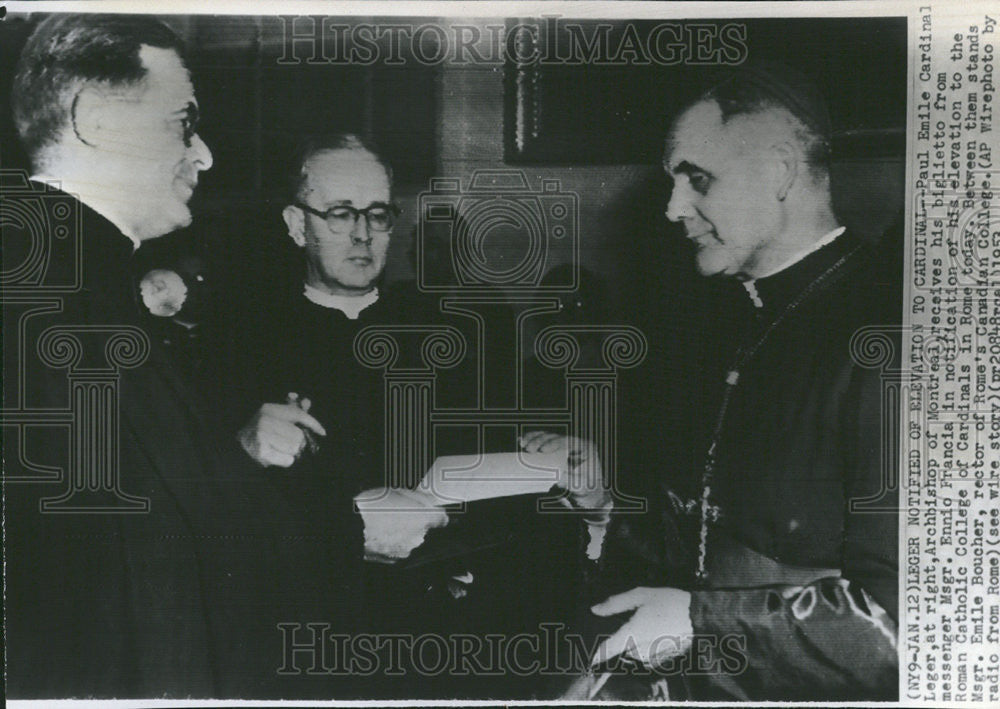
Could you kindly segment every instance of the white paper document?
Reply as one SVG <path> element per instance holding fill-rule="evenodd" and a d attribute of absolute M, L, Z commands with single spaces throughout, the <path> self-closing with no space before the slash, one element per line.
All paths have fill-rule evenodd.
<path fill-rule="evenodd" d="M 431 498 L 435 504 L 448 504 L 528 494 L 540 494 L 548 491 L 559 482 L 567 466 L 566 450 L 550 453 L 527 453 L 521 452 L 444 456 L 437 458 L 419 485 L 417 491 Z"/>

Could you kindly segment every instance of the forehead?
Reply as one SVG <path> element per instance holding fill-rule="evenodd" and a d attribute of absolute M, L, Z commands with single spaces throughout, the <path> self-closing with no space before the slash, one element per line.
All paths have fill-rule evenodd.
<path fill-rule="evenodd" d="M 671 173 L 676 172 L 677 166 L 684 163 L 706 168 L 732 149 L 729 138 L 729 126 L 723 124 L 721 111 L 715 102 L 701 102 L 687 109 L 675 120 L 666 142 L 663 164 L 665 169 Z"/>
<path fill-rule="evenodd" d="M 388 201 L 390 190 L 389 178 L 385 168 L 368 152 L 361 150 L 336 150 L 320 152 L 310 157 L 303 166 L 303 170 L 306 174 L 306 190 L 326 202 L 342 201 L 351 202 L 356 206 L 363 206 L 375 201 Z"/>
<path fill-rule="evenodd" d="M 174 107 L 182 107 L 190 102 L 195 102 L 194 89 L 188 70 L 175 50 L 144 45 L 140 48 L 139 56 L 147 72 L 143 84 L 144 90 L 143 101 L 160 103 Z"/>
<path fill-rule="evenodd" d="M 763 155 L 765 146 L 777 138 L 776 131 L 778 126 L 768 113 L 739 115 L 723 123 L 721 109 L 714 101 L 706 101 L 694 105 L 678 117 L 667 139 L 663 167 L 672 174 L 677 172 L 677 167 L 683 163 L 714 172 L 733 166 L 735 161 L 744 162 Z"/>

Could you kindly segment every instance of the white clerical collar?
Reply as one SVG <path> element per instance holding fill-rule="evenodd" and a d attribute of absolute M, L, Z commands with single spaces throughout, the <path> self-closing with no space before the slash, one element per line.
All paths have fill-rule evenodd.
<path fill-rule="evenodd" d="M 304 284 L 303 295 L 312 302 L 322 307 L 336 309 L 342 312 L 351 320 L 356 320 L 362 311 L 377 301 L 379 297 L 379 292 L 377 287 L 361 296 L 352 296 L 336 295 L 328 293 L 308 284 Z"/>
<path fill-rule="evenodd" d="M 759 308 L 763 307 L 755 283 L 758 280 L 775 275 L 797 263 L 816 251 L 831 243 L 846 231 L 846 227 L 842 226 L 829 232 L 805 249 L 797 253 L 777 267 L 764 274 L 742 282 L 755 306 Z"/>
<path fill-rule="evenodd" d="M 753 280 L 758 280 L 769 277 L 783 271 L 802 260 L 814 252 L 832 242 L 838 237 L 846 231 L 846 227 L 841 226 L 827 233 L 817 241 L 806 248 L 796 253 L 778 266 L 761 275 L 756 276 Z"/>
<path fill-rule="evenodd" d="M 109 221 L 128 239 L 132 242 L 135 250 L 140 247 L 141 241 L 131 233 L 120 223 L 98 202 L 93 201 L 87 197 L 86 191 L 74 186 L 73 182 L 43 174 L 30 176 L 32 181 L 48 184 L 67 193 L 76 197 L 82 203 Z"/>

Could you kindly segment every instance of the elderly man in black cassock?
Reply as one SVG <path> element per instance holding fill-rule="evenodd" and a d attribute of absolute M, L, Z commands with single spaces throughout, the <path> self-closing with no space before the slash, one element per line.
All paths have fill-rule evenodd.
<path fill-rule="evenodd" d="M 359 362 L 354 351 L 355 336 L 366 326 L 378 324 L 424 324 L 432 321 L 434 313 L 416 292 L 386 288 L 381 284 L 392 232 L 399 210 L 392 198 L 391 168 L 373 147 L 357 135 L 340 132 L 307 140 L 296 157 L 289 203 L 281 212 L 290 238 L 304 254 L 304 278 L 291 292 L 271 292 L 268 312 L 262 320 L 270 346 L 262 349 L 260 396 L 273 402 L 262 405 L 237 436 L 245 452 L 260 465 L 293 469 L 317 487 L 311 502 L 341 526 L 343 563 L 351 565 L 362 558 L 361 518 L 353 511 L 352 497 L 365 490 L 385 485 L 406 486 L 406 481 L 386 481 L 382 454 L 384 435 L 382 373 Z M 330 506 L 332 501 L 348 502 L 343 509 Z"/>
<path fill-rule="evenodd" d="M 540 620 L 554 620 L 560 593 L 542 594 L 548 580 L 527 588 L 521 582 L 526 571 L 540 569 L 568 580 L 576 564 L 571 551 L 561 555 L 558 543 L 576 543 L 576 527 L 566 515 L 537 515 L 534 498 L 495 500 L 470 509 L 441 538 L 424 546 L 435 558 L 421 567 L 364 563 L 366 558 L 386 562 L 400 561 L 385 552 L 395 539 L 407 552 L 421 543 L 429 529 L 447 524 L 449 517 L 425 515 L 426 522 L 391 529 L 363 523 L 352 502 L 360 492 L 391 486 L 387 503 L 413 507 L 399 488 L 415 487 L 419 479 L 394 480 L 386 467 L 386 397 L 383 371 L 364 367 L 355 353 L 355 338 L 366 326 L 449 325 L 463 333 L 472 353 L 454 370 L 444 371 L 436 385 L 434 402 L 440 406 L 442 396 L 467 399 L 476 395 L 475 334 L 461 318 L 445 319 L 436 298 L 425 297 L 409 283 L 387 287 L 382 275 L 398 210 L 392 199 L 392 170 L 372 144 L 353 134 L 332 134 L 307 140 L 295 159 L 289 201 L 282 213 L 288 236 L 303 255 L 302 280 L 286 293 L 272 295 L 265 315 L 252 326 L 264 329 L 269 346 L 260 365 L 260 395 L 269 400 L 237 434 L 244 451 L 259 464 L 293 478 L 310 493 L 303 495 L 303 512 L 341 542 L 326 562 L 340 574 L 342 588 L 330 601 L 327 617 L 337 632 L 436 635 L 536 632 Z M 394 661 L 402 670 L 365 687 L 371 697 L 524 696 L 536 679 L 511 672 L 483 679 L 462 671 L 438 676 L 420 672 L 420 658 L 402 655 Z M 438 431 L 427 441 L 412 440 L 413 445 L 434 445 L 434 454 L 483 452 L 484 441 Z M 590 492 L 580 480 L 569 494 L 583 505 Z M 548 545 L 532 545 L 541 524 L 553 541 Z M 543 441 L 551 448 L 568 445 L 564 437 L 548 435 Z M 382 654 L 378 673 L 392 666 L 392 659 Z M 475 659 L 494 669 L 487 654 Z M 417 353 L 400 351 L 400 363 Z M 516 347 L 506 352 L 516 358 Z"/>
<path fill-rule="evenodd" d="M 263 406 L 238 437 L 251 458 L 264 466 L 290 467 L 307 448 L 307 436 L 329 461 L 350 470 L 370 486 L 383 483 L 381 476 L 372 478 L 363 471 L 379 469 L 382 461 L 368 461 L 364 457 L 380 439 L 380 373 L 364 368 L 353 355 L 354 336 L 365 326 L 374 323 L 413 322 L 413 301 L 379 289 L 398 207 L 393 203 L 390 170 L 381 157 L 359 137 L 352 134 L 335 134 L 307 141 L 297 158 L 290 202 L 282 213 L 290 238 L 304 254 L 304 277 L 293 292 L 275 294 L 265 317 L 270 341 L 278 344 L 265 354 L 266 395 L 290 387 L 279 402 Z M 328 426 L 338 434 L 326 437 Z M 302 410 L 311 411 L 311 417 L 301 417 Z"/>
<path fill-rule="evenodd" d="M 279 624 L 327 620 L 331 601 L 342 591 L 342 571 L 329 564 L 342 541 L 314 522 L 304 503 L 308 488 L 250 463 L 229 430 L 220 430 L 221 414 L 146 330 L 135 252 L 145 243 L 192 222 L 188 202 L 213 157 L 197 133 L 198 104 L 178 36 L 153 18 L 122 15 L 53 15 L 42 21 L 27 42 L 16 71 L 12 99 L 17 128 L 33 168 L 31 187 L 3 195 L 14 215 L 50 207 L 56 220 L 79 212 L 79 233 L 26 233 L 43 222 L 4 222 L 4 254 L 9 257 L 32 239 L 79 238 L 79 262 L 71 249 L 55 249 L 43 283 L 71 284 L 78 273 L 81 287 L 25 315 L 23 302 L 5 298 L 5 324 L 19 322 L 25 340 L 16 346 L 5 326 L 5 405 L 38 411 L 68 410 L 71 378 L 107 371 L 109 358 L 124 361 L 110 379 L 118 385 L 117 398 L 88 403 L 93 429 L 78 420 L 75 439 L 61 426 L 26 424 L 23 437 L 5 427 L 4 542 L 6 694 L 18 698 L 97 697 L 330 697 L 342 692 L 342 679 L 321 673 L 281 673 L 286 647 Z M 52 500 L 74 480 L 88 509 L 39 505 L 43 497 Z M 33 353 L 45 351 L 46 332 L 62 338 L 43 362 Z M 131 350 L 113 342 L 116 332 L 132 338 Z M 63 471 L 60 486 L 38 470 Z M 364 217 L 377 224 L 381 216 L 371 207 Z M 373 269 L 373 257 L 356 258 Z M 303 410 L 298 420 L 316 424 Z"/>
<path fill-rule="evenodd" d="M 338 542 L 323 561 L 339 579 L 323 619 L 341 636 L 377 632 L 406 632 L 408 622 L 425 614 L 412 614 L 411 602 L 424 602 L 420 575 L 364 562 L 366 558 L 393 563 L 421 543 L 427 530 L 449 521 L 442 509 L 429 510 L 426 523 L 405 529 L 366 526 L 353 501 L 358 494 L 373 489 L 411 487 L 418 481 L 387 480 L 384 461 L 385 411 L 382 371 L 364 366 L 355 356 L 355 338 L 363 328 L 374 325 L 427 324 L 439 318 L 415 290 L 386 286 L 382 279 L 398 208 L 393 200 L 392 169 L 371 143 L 352 133 L 333 133 L 307 139 L 294 157 L 288 201 L 282 212 L 288 236 L 303 255 L 301 277 L 292 288 L 269 291 L 266 314 L 250 326 L 264 345 L 259 354 L 259 387 L 247 393 L 265 402 L 236 436 L 245 451 L 259 465 L 284 471 L 271 473 L 294 479 L 301 490 L 302 514 Z M 403 695 L 416 690 L 404 676 L 398 689 L 386 679 L 366 686 L 368 696 Z M 396 490 L 386 490 L 386 503 L 412 508 L 414 502 Z M 347 664 L 356 659 L 350 650 L 342 659 Z M 401 545 L 405 553 L 397 554 L 390 548 Z M 297 619 L 303 623 L 316 619 L 303 616 Z M 399 515 L 378 518 L 388 522 Z"/>
<path fill-rule="evenodd" d="M 599 564 L 613 577 L 643 554 L 636 588 L 610 597 L 591 608 L 599 617 L 631 613 L 597 652 L 594 663 L 607 669 L 622 660 L 656 670 L 643 692 L 614 692 L 622 680 L 598 672 L 577 682 L 571 697 L 684 698 L 706 700 L 871 700 L 897 697 L 897 518 L 893 493 L 879 499 L 881 510 L 853 508 L 853 503 L 879 498 L 884 486 L 880 370 L 862 366 L 852 355 L 852 337 L 864 327 L 897 324 L 901 315 L 868 246 L 839 223 L 832 208 L 829 167 L 831 121 L 818 91 L 788 69 L 768 66 L 743 69 L 680 112 L 668 137 L 663 167 L 673 185 L 666 217 L 681 224 L 696 248 L 696 265 L 702 275 L 738 280 L 740 325 L 718 374 L 717 401 L 707 420 L 708 443 L 698 481 L 686 489 L 670 484 L 655 515 L 662 523 L 652 536 L 630 516 L 613 517 Z"/>

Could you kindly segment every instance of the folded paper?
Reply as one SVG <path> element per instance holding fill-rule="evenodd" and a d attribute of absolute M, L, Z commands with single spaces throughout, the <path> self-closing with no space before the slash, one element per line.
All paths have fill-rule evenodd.
<path fill-rule="evenodd" d="M 446 456 L 438 457 L 415 490 L 435 504 L 441 505 L 529 494 L 539 494 L 547 492 L 564 478 L 567 465 L 567 456 L 565 450 L 552 453 L 527 453 L 523 452 Z"/>

